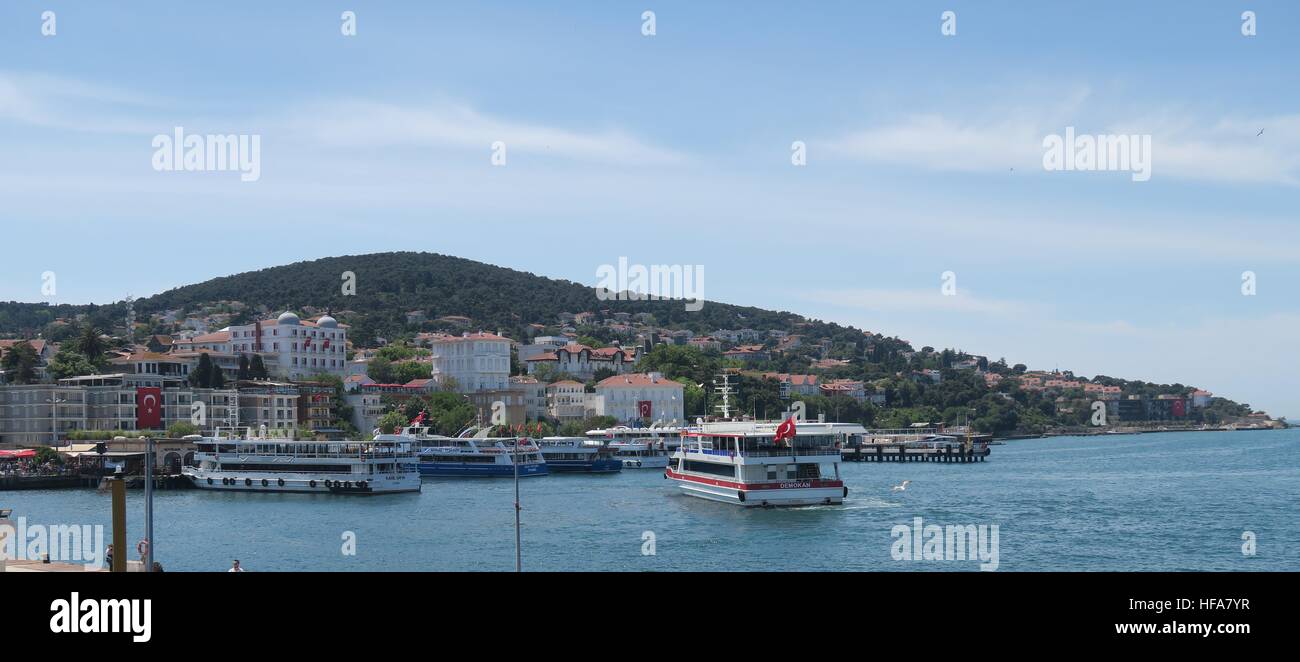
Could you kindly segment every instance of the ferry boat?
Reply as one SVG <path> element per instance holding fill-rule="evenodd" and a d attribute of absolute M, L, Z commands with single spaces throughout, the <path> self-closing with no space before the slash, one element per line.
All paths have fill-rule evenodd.
<path fill-rule="evenodd" d="M 622 460 L 614 455 L 614 451 L 600 442 L 581 437 L 546 437 L 537 442 L 549 472 L 613 473 L 620 472 L 624 466 Z"/>
<path fill-rule="evenodd" d="M 376 439 L 412 443 L 421 449 L 417 453 L 419 475 L 431 477 L 463 477 L 467 476 L 510 477 L 515 476 L 515 462 L 519 465 L 517 474 L 521 477 L 547 476 L 548 468 L 537 445 L 529 438 L 470 436 L 450 437 L 430 435 L 427 427 L 412 424 L 395 435 L 378 435 Z"/>
<path fill-rule="evenodd" d="M 795 437 L 779 442 L 775 440 L 780 422 L 705 422 L 700 430 L 688 433 L 682 446 L 673 456 L 664 476 L 675 482 L 686 495 L 749 507 L 832 505 L 842 504 L 848 493 L 839 473 L 842 448 L 862 441 L 869 434 L 861 425 L 847 423 L 797 422 Z"/>
<path fill-rule="evenodd" d="M 196 488 L 222 491 L 351 494 L 367 495 L 421 491 L 421 482 L 417 467 L 417 455 L 410 444 L 394 441 L 330 441 L 205 437 L 186 437 L 195 444 L 195 465 L 184 467 L 181 472 Z"/>
<path fill-rule="evenodd" d="M 587 433 L 590 438 L 603 440 L 618 459 L 622 461 L 624 468 L 634 469 L 649 468 L 661 469 L 667 467 L 671 456 L 682 444 L 683 435 L 689 428 L 656 425 L 646 428 L 619 427 L 593 430 Z"/>

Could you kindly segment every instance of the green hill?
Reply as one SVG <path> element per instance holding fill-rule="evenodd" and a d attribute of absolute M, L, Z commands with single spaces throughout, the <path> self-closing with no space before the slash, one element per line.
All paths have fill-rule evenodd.
<path fill-rule="evenodd" d="M 599 301 L 591 285 L 547 278 L 528 273 L 445 255 L 404 252 L 324 258 L 214 279 L 134 301 L 135 317 L 144 322 L 150 314 L 179 309 L 188 312 L 200 305 L 223 301 L 236 301 L 272 311 L 298 310 L 305 306 L 347 312 L 340 319 L 354 326 L 353 338 L 364 346 L 378 336 L 393 338 L 409 331 L 405 313 L 417 310 L 424 311 L 430 320 L 443 316 L 471 317 L 475 329 L 512 332 L 532 323 L 556 324 L 559 314 L 606 310 L 611 312 L 651 313 L 658 325 L 704 332 L 720 328 L 800 329 L 815 336 L 861 340 L 861 332 L 839 325 L 810 322 L 792 313 L 713 303 L 706 304 L 700 312 L 687 312 L 682 301 Z M 99 306 L 48 305 L 0 302 L 0 334 L 35 335 L 56 319 L 85 314 L 98 327 L 107 330 L 121 327 L 128 311 L 125 302 Z M 346 271 L 356 275 L 356 295 L 344 295 L 342 276 Z"/>

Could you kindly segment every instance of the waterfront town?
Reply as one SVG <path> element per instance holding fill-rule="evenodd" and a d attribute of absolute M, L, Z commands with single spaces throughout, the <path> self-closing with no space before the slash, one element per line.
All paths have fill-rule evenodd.
<path fill-rule="evenodd" d="M 286 439 L 368 439 L 375 429 L 390 429 L 432 406 L 445 409 L 440 433 L 450 435 L 490 417 L 495 403 L 504 403 L 506 421 L 533 432 L 580 435 L 595 427 L 684 425 L 717 413 L 707 376 L 682 370 L 673 361 L 709 360 L 712 368 L 770 392 L 775 398 L 738 398 L 739 416 L 770 419 L 795 399 L 812 404 L 824 418 L 895 428 L 919 424 L 889 412 L 916 412 L 914 390 L 960 380 L 979 385 L 1006 401 L 1028 395 L 1053 403 L 1057 417 L 1073 417 L 1081 424 L 1061 432 L 1095 430 L 1195 428 L 1254 429 L 1284 425 L 1263 412 L 1245 411 L 1231 417 L 1211 392 L 1190 386 L 1177 393 L 1143 394 L 1107 380 L 1090 381 L 1067 372 L 1033 370 L 948 350 L 906 348 L 900 358 L 915 368 L 872 380 L 851 378 L 854 360 L 835 353 L 829 340 L 812 341 L 785 330 L 716 329 L 704 334 L 655 326 L 652 314 L 584 310 L 527 324 L 525 338 L 484 330 L 466 316 L 432 318 L 418 310 L 405 313 L 411 333 L 402 339 L 359 342 L 351 336 L 346 314 L 308 308 L 294 313 L 252 309 L 240 302 L 226 301 L 191 309 L 166 311 L 106 334 L 81 319 L 56 320 L 70 329 L 58 343 L 40 337 L 0 339 L 0 461 L 28 456 L 41 446 L 60 450 L 65 460 L 74 460 L 95 441 L 146 435 L 172 439 L 242 428 Z M 949 408 L 920 423 L 939 428 L 973 422 Z M 798 374 L 772 369 L 778 357 L 798 353 L 809 368 Z M 180 447 L 160 458 L 173 472 L 189 459 Z M 890 340 L 867 334 L 866 352 L 877 354 Z M 1015 429 L 993 429 L 981 418 L 972 423 L 982 431 L 1012 437 Z"/>

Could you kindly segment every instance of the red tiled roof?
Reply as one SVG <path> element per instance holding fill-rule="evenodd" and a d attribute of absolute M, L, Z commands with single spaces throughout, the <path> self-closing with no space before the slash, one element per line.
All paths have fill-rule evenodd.
<path fill-rule="evenodd" d="M 596 388 L 633 388 L 666 386 L 684 389 L 684 385 L 680 383 L 663 377 L 653 380 L 647 375 L 642 373 L 631 373 L 623 375 L 612 376 L 598 383 Z"/>
<path fill-rule="evenodd" d="M 183 339 L 177 340 L 172 344 L 192 344 L 229 342 L 231 339 L 231 332 L 223 331 L 196 336 L 190 340 Z"/>

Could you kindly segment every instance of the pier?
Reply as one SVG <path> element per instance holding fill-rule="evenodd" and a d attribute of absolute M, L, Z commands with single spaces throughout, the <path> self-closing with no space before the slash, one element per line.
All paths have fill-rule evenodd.
<path fill-rule="evenodd" d="M 845 448 L 841 450 L 842 460 L 848 462 L 922 462 L 965 463 L 984 462 L 991 452 L 987 444 L 976 443 L 968 446 L 920 447 L 910 447 L 905 443 L 894 444 L 879 443 L 868 445 Z"/>

